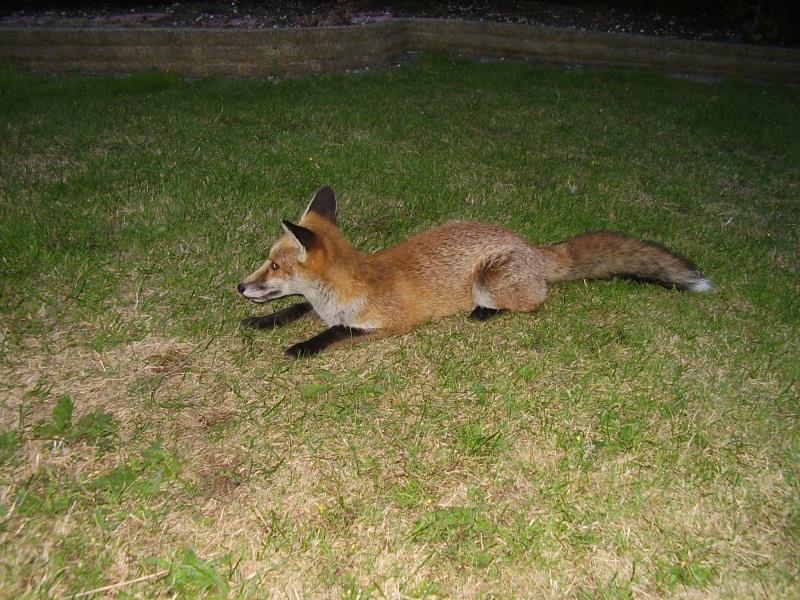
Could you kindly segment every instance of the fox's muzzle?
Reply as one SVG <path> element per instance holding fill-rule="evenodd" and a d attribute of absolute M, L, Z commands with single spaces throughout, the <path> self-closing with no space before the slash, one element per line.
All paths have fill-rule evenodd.
<path fill-rule="evenodd" d="M 255 282 L 241 282 L 236 286 L 239 293 L 249 300 L 259 303 L 268 302 L 284 295 L 281 289 L 276 289 L 272 286 L 265 286 Z"/>

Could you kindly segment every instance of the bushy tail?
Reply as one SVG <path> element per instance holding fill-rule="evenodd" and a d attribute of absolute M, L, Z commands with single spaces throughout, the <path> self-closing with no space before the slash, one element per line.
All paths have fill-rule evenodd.
<path fill-rule="evenodd" d="M 547 281 L 552 282 L 569 281 L 579 279 L 602 279 L 616 276 L 655 283 L 684 290 L 699 292 L 710 291 L 713 287 L 711 282 L 688 260 L 654 243 L 642 241 L 616 232 L 601 231 L 577 236 L 542 249 L 553 258 L 548 264 Z"/>

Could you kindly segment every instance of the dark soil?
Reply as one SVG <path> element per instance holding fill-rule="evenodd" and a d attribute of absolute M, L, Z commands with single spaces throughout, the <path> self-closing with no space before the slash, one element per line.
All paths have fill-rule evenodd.
<path fill-rule="evenodd" d="M 659 0 L 647 2 L 628 0 L 542 2 L 521 0 L 459 0 L 426 2 L 410 0 L 364 0 L 336 1 L 294 0 L 279 2 L 251 0 L 228 0 L 223 2 L 159 1 L 70 1 L 24 0 L 19 2 L 0 4 L 0 26 L 33 27 L 180 27 L 259 28 L 355 25 L 401 17 L 465 19 L 542 25 L 585 30 L 629 33 L 690 39 L 800 46 L 800 12 L 793 2 L 782 0 Z"/>

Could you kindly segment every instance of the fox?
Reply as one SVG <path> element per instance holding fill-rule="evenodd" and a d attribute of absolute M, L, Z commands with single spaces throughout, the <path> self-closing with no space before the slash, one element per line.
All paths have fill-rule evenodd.
<path fill-rule="evenodd" d="M 533 312 L 543 306 L 551 284 L 584 279 L 628 278 L 693 292 L 712 291 L 713 285 L 692 262 L 658 244 L 608 230 L 586 233 L 546 246 L 534 246 L 513 231 L 496 225 L 469 221 L 450 221 L 376 253 L 365 253 L 354 247 L 337 226 L 338 205 L 335 192 L 329 185 L 318 189 L 297 223 L 281 220 L 283 234 L 271 247 L 266 261 L 237 285 L 238 292 L 253 303 L 266 303 L 285 296 L 300 295 L 304 300 L 264 316 L 247 317 L 239 323 L 243 329 L 271 330 L 315 313 L 328 327 L 324 331 L 284 350 L 292 358 L 310 356 L 343 343 L 406 333 L 426 321 L 458 313 L 469 313 L 470 318 L 482 322 L 504 311 Z"/>

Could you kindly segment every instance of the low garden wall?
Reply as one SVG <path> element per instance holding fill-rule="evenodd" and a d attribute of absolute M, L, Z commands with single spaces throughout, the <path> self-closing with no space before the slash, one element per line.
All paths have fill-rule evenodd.
<path fill-rule="evenodd" d="M 732 76 L 800 83 L 800 49 L 678 40 L 653 37 L 572 30 L 522 25 L 452 20 L 400 19 L 357 26 L 254 30 L 212 29 L 0 28 L 0 63 L 43 72 L 131 72 L 156 69 L 191 75 L 258 76 L 319 74 L 387 65 L 407 51 L 420 50 L 551 63 L 650 68 L 679 73 L 709 76 Z"/>

